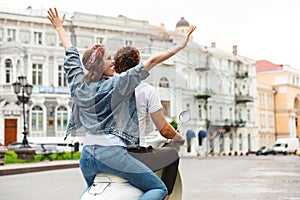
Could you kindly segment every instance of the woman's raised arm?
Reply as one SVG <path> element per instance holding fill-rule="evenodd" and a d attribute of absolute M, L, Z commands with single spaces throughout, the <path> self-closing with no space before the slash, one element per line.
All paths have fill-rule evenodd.
<path fill-rule="evenodd" d="M 48 15 L 47 17 L 51 22 L 53 26 L 56 30 L 61 41 L 63 46 L 65 49 L 72 46 L 72 44 L 63 27 L 63 23 L 65 18 L 65 13 L 62 17 L 62 18 L 59 17 L 58 12 L 56 8 L 54 8 L 54 12 L 50 7 L 48 11 Z"/>

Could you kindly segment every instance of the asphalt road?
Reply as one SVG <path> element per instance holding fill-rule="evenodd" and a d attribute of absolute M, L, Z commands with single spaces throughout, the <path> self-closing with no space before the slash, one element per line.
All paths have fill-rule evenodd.
<path fill-rule="evenodd" d="M 181 158 L 180 168 L 183 182 L 183 200 L 240 200 L 244 199 L 249 200 L 300 200 L 300 156 L 247 156 L 241 157 L 239 156 L 233 157 L 208 157 L 204 159 L 200 158 Z M 14 200 L 18 199 L 27 200 L 71 200 L 78 199 L 85 186 L 84 181 L 78 168 L 57 170 L 5 176 L 0 177 L 0 200 Z"/>

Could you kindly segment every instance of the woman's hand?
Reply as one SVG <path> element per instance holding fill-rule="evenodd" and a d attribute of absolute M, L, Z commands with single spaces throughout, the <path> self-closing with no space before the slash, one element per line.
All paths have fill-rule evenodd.
<path fill-rule="evenodd" d="M 59 16 L 56 8 L 54 8 L 54 13 L 53 11 L 50 7 L 48 11 L 48 15 L 47 17 L 51 22 L 53 26 L 56 30 L 61 41 L 63 46 L 65 49 L 72 46 L 72 44 L 65 31 L 63 27 L 63 23 L 65 18 L 65 13 L 62 18 L 59 18 Z"/>
<path fill-rule="evenodd" d="M 61 19 L 60 19 L 56 8 L 54 8 L 54 12 L 50 7 L 48 11 L 48 15 L 47 17 L 51 22 L 55 29 L 58 30 L 62 28 L 63 27 L 63 23 L 65 18 L 65 14 L 63 15 Z"/>

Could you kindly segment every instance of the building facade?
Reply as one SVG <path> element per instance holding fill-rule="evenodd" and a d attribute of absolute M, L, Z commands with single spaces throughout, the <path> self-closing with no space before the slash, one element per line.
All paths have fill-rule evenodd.
<path fill-rule="evenodd" d="M 258 125 L 258 143 L 259 147 L 266 146 L 273 146 L 276 139 L 276 134 L 275 136 L 276 131 L 275 126 L 275 106 L 274 102 L 275 96 L 276 91 L 274 89 L 272 85 L 268 85 L 260 83 L 257 80 L 257 94 L 258 98 L 257 103 L 258 111 L 257 115 Z"/>
<path fill-rule="evenodd" d="M 257 61 L 257 81 L 266 85 L 271 86 L 274 91 L 274 103 L 275 133 L 275 137 L 274 143 L 277 138 L 285 137 L 300 138 L 300 129 L 299 125 L 300 121 L 300 108 L 299 104 L 300 100 L 300 71 L 288 65 L 277 65 L 265 60 L 260 60 L 262 61 Z M 270 98 L 266 101 L 272 101 Z"/>
<path fill-rule="evenodd" d="M 218 49 L 214 43 L 209 47 L 201 45 L 191 41 L 185 49 L 177 55 L 157 66 L 146 81 L 155 87 L 159 92 L 166 116 L 170 119 L 178 120 L 178 115 L 183 109 L 191 112 L 191 120 L 180 129 L 181 133 L 185 134 L 190 130 L 194 132 L 195 140 L 199 136 L 203 141 L 200 146 L 197 141 L 191 153 L 207 152 L 244 153 L 258 149 L 258 134 L 256 118 L 257 114 L 256 100 L 256 64 L 254 60 L 238 55 L 236 46 L 229 52 Z M 33 93 L 30 98 L 30 102 L 26 106 L 26 121 L 28 125 L 29 137 L 53 137 L 62 138 L 64 135 L 72 104 L 66 79 L 63 68 L 64 50 L 60 43 L 57 35 L 52 26 L 46 17 L 47 11 L 37 11 L 29 9 L 23 12 L 0 12 L 0 142 L 6 144 L 22 139 L 22 131 L 23 117 L 22 110 L 12 89 L 12 85 L 20 75 L 26 76 L 29 83 L 33 85 Z M 119 47 L 126 45 L 132 45 L 139 48 L 143 60 L 156 53 L 173 47 L 181 41 L 183 31 L 189 24 L 183 17 L 173 31 L 165 30 L 164 25 L 152 26 L 147 21 L 130 19 L 124 16 L 113 17 L 74 12 L 72 16 L 65 19 L 65 28 L 72 42 L 78 49 L 81 55 L 87 47 L 97 43 L 103 43 L 111 54 Z"/>

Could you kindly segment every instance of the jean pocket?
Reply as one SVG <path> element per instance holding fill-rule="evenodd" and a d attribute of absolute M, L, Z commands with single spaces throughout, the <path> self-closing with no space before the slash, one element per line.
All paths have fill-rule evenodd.
<path fill-rule="evenodd" d="M 90 158 L 91 154 L 85 149 L 83 149 L 80 157 L 80 160 L 83 160 L 88 161 Z"/>

